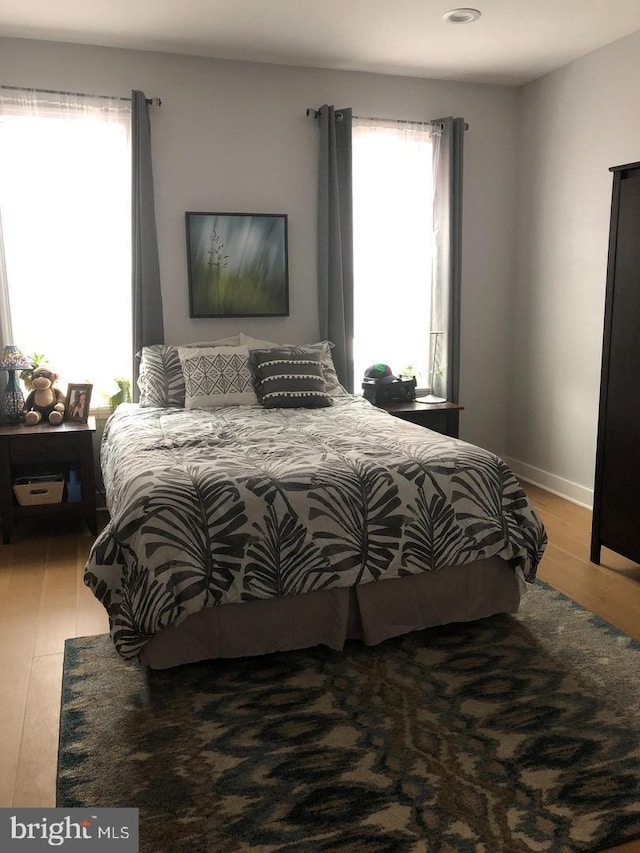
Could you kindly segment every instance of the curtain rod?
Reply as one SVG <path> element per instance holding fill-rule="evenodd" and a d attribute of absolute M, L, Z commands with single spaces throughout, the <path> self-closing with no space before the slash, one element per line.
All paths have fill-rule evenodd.
<path fill-rule="evenodd" d="M 393 119 L 369 116 L 365 116 L 353 115 L 352 118 L 355 119 L 394 123 L 403 124 L 411 124 L 425 126 L 434 126 L 439 125 L 441 129 L 444 129 L 443 123 L 436 120 L 430 121 L 416 121 L 397 119 Z M 319 114 L 319 110 L 311 108 L 307 108 L 306 113 L 307 117 L 317 118 Z M 468 130 L 469 126 L 466 122 L 465 125 L 465 130 Z"/>
<path fill-rule="evenodd" d="M 370 116 L 363 116 L 353 115 L 352 118 L 355 119 L 401 124 L 410 124 L 422 126 L 434 126 L 438 125 L 443 130 L 443 126 L 442 122 L 436 121 L 416 121 L 396 119 L 392 119 Z"/>
<path fill-rule="evenodd" d="M 33 92 L 45 94 L 53 94 L 105 99 L 110 100 L 131 101 L 130 97 L 113 96 L 92 94 L 76 92 L 15 86 L 0 85 L 0 90 L 3 89 L 14 91 L 29 92 Z M 160 98 L 145 98 L 147 104 L 153 106 L 160 107 L 162 102 Z"/>
<path fill-rule="evenodd" d="M 437 124 L 441 124 L 441 122 L 433 121 L 416 121 L 416 122 L 408 120 L 382 118 L 378 117 L 353 115 L 352 118 L 355 119 L 404 124 L 414 124 L 428 126 L 432 126 Z M 306 113 L 308 117 L 318 118 L 319 114 L 319 110 L 311 108 L 307 108 Z"/>

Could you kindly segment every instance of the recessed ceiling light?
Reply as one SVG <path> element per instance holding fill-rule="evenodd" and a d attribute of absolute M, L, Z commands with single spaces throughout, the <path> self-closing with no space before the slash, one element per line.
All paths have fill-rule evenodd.
<path fill-rule="evenodd" d="M 481 12 L 479 10 L 472 8 L 457 8 L 447 12 L 443 15 L 443 19 L 449 22 L 458 24 L 469 23 L 477 20 L 481 16 Z"/>

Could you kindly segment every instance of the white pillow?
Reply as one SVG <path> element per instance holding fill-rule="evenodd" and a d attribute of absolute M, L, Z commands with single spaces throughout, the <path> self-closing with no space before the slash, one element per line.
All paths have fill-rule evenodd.
<path fill-rule="evenodd" d="M 196 347 L 203 348 L 219 347 L 224 346 L 237 346 L 244 343 L 241 339 L 241 334 L 238 334 L 213 341 L 203 342 L 194 342 L 180 345 L 187 348 L 192 348 Z"/>
<path fill-rule="evenodd" d="M 179 347 L 178 351 L 182 367 L 185 386 L 185 409 L 238 405 L 257 405 L 257 399 L 249 363 L 249 349 L 245 346 L 224 346 L 222 347 Z"/>
<path fill-rule="evenodd" d="M 248 346 L 249 349 L 267 349 L 278 348 L 284 345 L 254 338 L 240 331 L 240 344 Z"/>

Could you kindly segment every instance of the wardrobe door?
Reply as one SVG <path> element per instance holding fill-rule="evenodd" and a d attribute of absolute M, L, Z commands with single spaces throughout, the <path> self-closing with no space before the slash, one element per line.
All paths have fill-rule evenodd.
<path fill-rule="evenodd" d="M 603 546 L 640 563 L 640 163 L 613 168 L 614 179 L 607 281 L 594 501 L 591 558 L 597 564 L 600 560 L 600 548 Z"/>

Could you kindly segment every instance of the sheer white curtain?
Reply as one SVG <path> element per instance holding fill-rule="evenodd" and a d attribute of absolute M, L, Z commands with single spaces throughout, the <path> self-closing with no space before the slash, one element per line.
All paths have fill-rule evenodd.
<path fill-rule="evenodd" d="M 0 350 L 6 345 L 12 343 L 13 337 L 6 268 L 1 212 L 0 208 Z"/>
<path fill-rule="evenodd" d="M 433 160 L 440 125 L 353 118 L 354 312 L 354 355 L 355 385 L 358 392 L 364 371 L 372 362 L 388 363 L 396 375 L 403 372 L 415 373 L 420 388 L 429 387 L 430 361 L 430 331 L 432 327 L 432 279 L 434 256 L 434 183 Z"/>
<path fill-rule="evenodd" d="M 3 343 L 16 343 L 25 354 L 43 353 L 61 375 L 59 385 L 64 392 L 67 382 L 91 382 L 94 386 L 92 403 L 99 403 L 117 391 L 114 379 L 131 375 L 131 173 L 130 104 L 123 100 L 16 90 L 0 87 L 0 235 L 0 306 Z"/>

